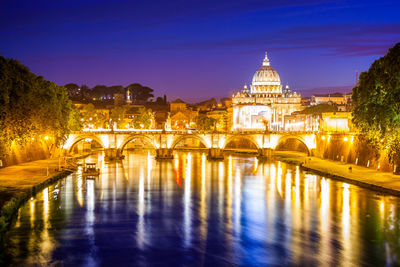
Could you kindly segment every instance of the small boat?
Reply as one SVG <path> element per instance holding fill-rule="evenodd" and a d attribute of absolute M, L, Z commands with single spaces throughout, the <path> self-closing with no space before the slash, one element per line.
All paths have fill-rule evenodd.
<path fill-rule="evenodd" d="M 100 173 L 100 171 L 97 167 L 96 169 L 96 163 L 85 163 L 85 164 L 82 175 L 87 177 L 88 178 L 93 178 L 97 177 Z"/>

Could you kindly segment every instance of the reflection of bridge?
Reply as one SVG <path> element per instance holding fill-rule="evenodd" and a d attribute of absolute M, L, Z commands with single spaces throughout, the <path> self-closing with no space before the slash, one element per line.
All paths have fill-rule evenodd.
<path fill-rule="evenodd" d="M 91 131 L 74 132 L 70 134 L 63 148 L 70 151 L 76 143 L 82 140 L 89 139 L 97 142 L 105 149 L 107 157 L 119 157 L 128 143 L 135 140 L 140 140 L 146 142 L 157 151 L 157 158 L 172 158 L 172 152 L 180 141 L 189 138 L 193 138 L 199 140 L 209 151 L 209 157 L 214 159 L 223 158 L 222 152 L 231 141 L 236 140 L 247 140 L 254 144 L 258 151 L 260 157 L 269 157 L 277 146 L 289 139 L 296 139 L 306 146 L 309 154 L 313 154 L 316 147 L 316 133 L 310 132 L 229 132 L 222 133 L 214 132 L 188 131 L 136 130 L 118 130 L 114 131 L 106 130 L 89 130 Z"/>

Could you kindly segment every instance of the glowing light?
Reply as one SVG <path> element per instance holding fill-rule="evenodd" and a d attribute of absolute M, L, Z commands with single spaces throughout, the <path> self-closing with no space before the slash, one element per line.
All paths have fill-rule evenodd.
<path fill-rule="evenodd" d="M 190 247 L 192 238 L 192 226 L 191 222 L 192 218 L 191 197 L 191 172 L 192 158 L 191 153 L 188 153 L 187 158 L 187 164 L 186 168 L 185 181 L 184 196 L 183 200 L 184 210 L 184 244 L 186 248 Z"/>
<path fill-rule="evenodd" d="M 50 138 L 47 136 L 45 136 L 44 139 L 47 140 Z"/>
<path fill-rule="evenodd" d="M 348 141 L 348 137 L 347 136 L 343 138 L 343 141 L 346 142 Z"/>
<path fill-rule="evenodd" d="M 145 225 L 144 217 L 145 209 L 144 200 L 145 202 L 144 193 L 144 173 L 143 168 L 140 168 L 139 180 L 138 197 L 138 208 L 137 206 L 139 218 L 138 221 L 138 226 L 137 243 L 139 247 L 139 248 L 143 248 L 145 243 L 145 234 L 144 223 Z"/>
<path fill-rule="evenodd" d="M 348 239 L 349 232 L 350 223 L 349 225 L 350 218 L 350 209 L 349 200 L 350 202 L 349 195 L 349 185 L 345 183 L 343 185 L 343 211 L 342 215 L 343 233 L 346 239 L 347 237 Z"/>
<path fill-rule="evenodd" d="M 322 136 L 321 139 L 324 140 L 326 139 L 325 136 Z"/>

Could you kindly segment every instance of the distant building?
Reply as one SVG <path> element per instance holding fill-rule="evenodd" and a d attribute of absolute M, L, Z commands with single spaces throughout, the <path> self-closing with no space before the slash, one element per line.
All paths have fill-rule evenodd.
<path fill-rule="evenodd" d="M 320 130 L 326 132 L 347 132 L 351 131 L 353 127 L 351 122 L 352 118 L 351 112 L 331 112 L 327 113 L 322 113 L 322 116 L 320 124 Z"/>
<path fill-rule="evenodd" d="M 175 113 L 181 111 L 186 111 L 187 105 L 185 102 L 178 98 L 175 100 L 170 102 L 170 111 L 171 113 Z"/>
<path fill-rule="evenodd" d="M 312 114 L 294 114 L 290 115 L 286 115 L 285 118 L 284 126 L 285 131 L 318 131 L 319 129 L 319 118 L 316 116 Z"/>
<path fill-rule="evenodd" d="M 344 107 L 351 104 L 351 99 L 352 95 L 351 93 L 347 94 L 338 93 L 334 93 L 332 94 L 316 94 L 312 95 L 310 104 L 312 105 L 327 104 L 337 105 L 339 107 Z"/>
<path fill-rule="evenodd" d="M 194 126 L 194 120 L 198 113 L 190 108 L 188 108 L 186 103 L 180 99 L 178 98 L 174 101 L 170 102 L 170 113 L 171 125 L 172 129 L 183 129 L 190 128 Z"/>
<path fill-rule="evenodd" d="M 270 62 L 266 54 L 261 67 L 255 73 L 249 90 L 245 84 L 242 91 L 237 93 L 232 96 L 233 117 L 233 129 L 265 129 L 266 124 L 270 130 L 284 130 L 284 117 L 291 114 L 292 112 L 302 110 L 301 99 L 301 95 L 291 91 L 288 85 L 283 91 L 280 78 L 276 70 L 270 66 Z"/>

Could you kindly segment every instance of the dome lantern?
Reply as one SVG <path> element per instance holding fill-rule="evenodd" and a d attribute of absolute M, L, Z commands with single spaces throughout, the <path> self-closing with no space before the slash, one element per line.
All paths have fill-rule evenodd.
<path fill-rule="evenodd" d="M 270 66 L 270 62 L 268 58 L 267 52 L 265 52 L 265 57 L 263 61 L 263 64 L 261 65 L 266 66 Z"/>
<path fill-rule="evenodd" d="M 267 94 L 272 93 L 277 94 L 282 93 L 282 87 L 279 75 L 276 70 L 271 67 L 269 59 L 266 52 L 262 65 L 255 73 L 252 80 L 251 93 L 256 93 Z"/>

